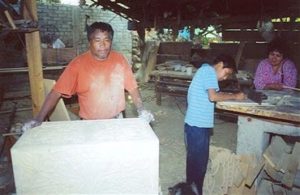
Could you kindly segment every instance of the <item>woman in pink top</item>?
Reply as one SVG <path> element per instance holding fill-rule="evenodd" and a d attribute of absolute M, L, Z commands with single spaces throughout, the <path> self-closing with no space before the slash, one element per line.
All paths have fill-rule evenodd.
<path fill-rule="evenodd" d="M 261 61 L 258 66 L 255 75 L 254 84 L 256 89 L 269 89 L 280 90 L 284 88 L 284 86 L 296 87 L 297 81 L 297 70 L 295 64 L 290 60 L 286 58 L 287 50 L 286 46 L 281 39 L 278 38 L 269 43 L 268 50 L 268 58 Z"/>

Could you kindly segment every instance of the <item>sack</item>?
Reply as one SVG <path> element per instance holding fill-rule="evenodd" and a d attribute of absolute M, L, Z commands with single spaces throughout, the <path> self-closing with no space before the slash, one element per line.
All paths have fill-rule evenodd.
<path fill-rule="evenodd" d="M 61 48 L 65 48 L 65 45 L 59 38 L 57 39 L 53 42 L 52 47 L 56 49 Z"/>

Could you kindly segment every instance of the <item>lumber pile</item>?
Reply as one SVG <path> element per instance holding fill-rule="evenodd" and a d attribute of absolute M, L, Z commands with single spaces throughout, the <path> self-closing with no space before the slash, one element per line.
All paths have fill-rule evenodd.
<path fill-rule="evenodd" d="M 254 155 L 237 155 L 231 152 L 230 150 L 223 148 L 211 146 L 210 149 L 210 156 L 204 183 L 204 194 L 211 195 L 219 195 L 226 194 L 230 195 L 235 194 L 243 194 L 252 195 L 256 194 L 256 190 L 253 183 L 261 169 L 262 165 L 259 163 Z"/>
<path fill-rule="evenodd" d="M 266 193 L 270 192 L 270 187 L 272 187 L 272 192 L 280 193 L 284 193 L 288 192 L 292 194 L 300 194 L 300 168 L 299 164 L 300 160 L 300 142 L 296 142 L 295 144 L 288 144 L 279 136 L 275 136 L 272 140 L 270 144 L 265 151 L 263 155 L 264 161 L 265 159 L 265 164 L 263 178 L 264 181 L 261 182 L 261 192 Z"/>
<path fill-rule="evenodd" d="M 204 194 L 211 195 L 220 195 L 225 194 L 229 195 L 238 194 L 245 194 L 249 195 L 258 194 L 300 194 L 300 142 L 296 142 L 295 144 L 288 144 L 279 136 L 274 136 L 270 144 L 262 155 L 262 159 L 258 159 L 253 155 L 238 155 L 233 153 L 228 149 L 211 146 L 210 149 L 210 156 L 204 183 Z"/>

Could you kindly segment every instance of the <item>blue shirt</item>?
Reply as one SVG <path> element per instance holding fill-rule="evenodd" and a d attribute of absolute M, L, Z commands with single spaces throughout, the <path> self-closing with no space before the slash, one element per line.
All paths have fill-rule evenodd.
<path fill-rule="evenodd" d="M 205 128 L 212 128 L 214 121 L 214 102 L 211 102 L 209 99 L 208 89 L 215 89 L 217 92 L 219 89 L 218 81 L 216 72 L 214 68 L 208 64 L 203 64 L 199 70 L 196 73 L 193 78 L 188 90 L 187 101 L 188 105 L 185 118 L 185 123 L 191 126 L 195 126 Z"/>

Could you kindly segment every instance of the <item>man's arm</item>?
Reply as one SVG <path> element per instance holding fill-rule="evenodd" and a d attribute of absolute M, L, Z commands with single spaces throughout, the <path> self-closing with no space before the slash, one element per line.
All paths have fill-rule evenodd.
<path fill-rule="evenodd" d="M 243 93 L 242 92 L 233 94 L 229 93 L 218 92 L 217 93 L 215 89 L 208 89 L 209 99 L 211 101 L 215 102 L 229 100 L 241 100 L 246 99 L 246 95 Z"/>
<path fill-rule="evenodd" d="M 22 132 L 24 132 L 30 129 L 40 125 L 44 120 L 49 113 L 53 110 L 61 96 L 61 94 L 53 90 L 51 90 L 51 91 L 47 96 L 40 111 L 39 112 L 34 118 L 26 122 L 22 127 Z"/>
<path fill-rule="evenodd" d="M 34 117 L 34 120 L 36 120 L 40 122 L 44 121 L 44 120 L 51 110 L 52 111 L 54 109 L 57 103 L 61 96 L 61 94 L 53 90 L 52 89 L 48 95 L 47 95 L 45 100 L 40 111 L 39 111 L 38 115 Z"/>
<path fill-rule="evenodd" d="M 143 105 L 140 93 L 138 88 L 136 88 L 130 92 L 128 93 L 131 95 L 133 102 L 135 105 L 137 109 L 138 110 L 139 110 L 143 109 Z"/>
<path fill-rule="evenodd" d="M 149 111 L 144 109 L 144 108 L 141 97 L 140 93 L 138 89 L 139 88 L 135 88 L 135 89 L 130 92 L 129 92 L 132 98 L 134 104 L 135 104 L 139 117 L 140 118 L 141 118 L 145 120 L 149 123 L 152 121 L 154 121 L 154 117 L 152 113 Z"/>

